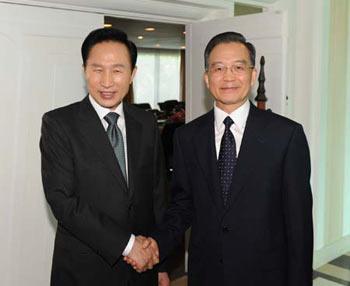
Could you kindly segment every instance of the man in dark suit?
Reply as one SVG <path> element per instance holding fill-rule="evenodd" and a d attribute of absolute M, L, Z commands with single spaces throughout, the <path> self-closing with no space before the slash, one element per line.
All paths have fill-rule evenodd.
<path fill-rule="evenodd" d="M 42 176 L 44 189 L 47 200 L 58 222 L 55 242 L 51 278 L 51 285 L 58 286 L 95 286 L 128 285 L 133 286 L 158 285 L 157 269 L 139 274 L 123 261 L 123 257 L 128 255 L 143 265 L 143 269 L 150 268 L 158 259 L 155 254 L 147 249 L 142 249 L 142 237 L 137 235 L 141 233 L 147 235 L 153 230 L 155 223 L 160 221 L 165 208 L 165 169 L 157 125 L 152 114 L 122 102 L 129 89 L 136 71 L 135 65 L 137 56 L 137 51 L 135 46 L 121 30 L 103 28 L 93 31 L 87 36 L 82 46 L 83 67 L 89 95 L 80 102 L 48 112 L 43 116 L 40 146 L 42 154 Z M 159 285 L 169 285 L 167 273 L 159 273 Z M 139 249 L 143 256 L 138 255 Z"/>
<path fill-rule="evenodd" d="M 205 50 L 205 82 L 216 102 L 213 110 L 178 129 L 174 139 L 174 170 L 171 202 L 159 231 L 153 234 L 155 241 L 151 239 L 146 243 L 156 248 L 158 243 L 161 260 L 177 244 L 187 228 L 192 227 L 189 249 L 188 274 L 189 286 L 312 286 L 313 231 L 312 218 L 312 196 L 309 182 L 310 174 L 310 163 L 308 145 L 301 125 L 293 121 L 273 113 L 259 110 L 249 102 L 248 97 L 256 78 L 255 61 L 255 49 L 240 33 L 227 32 L 218 35 L 211 39 Z M 129 259 L 130 264 L 138 265 Z"/>

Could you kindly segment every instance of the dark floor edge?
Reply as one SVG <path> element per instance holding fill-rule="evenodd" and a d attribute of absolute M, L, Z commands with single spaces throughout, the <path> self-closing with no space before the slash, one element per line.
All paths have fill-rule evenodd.
<path fill-rule="evenodd" d="M 345 269 L 350 270 L 350 256 L 344 255 L 341 256 L 329 262 L 329 264 L 331 264 Z"/>
<path fill-rule="evenodd" d="M 336 283 L 347 286 L 350 286 L 350 281 L 343 280 L 339 278 L 332 276 L 321 272 L 315 271 L 314 272 L 313 278 L 314 280 L 319 277 Z"/>

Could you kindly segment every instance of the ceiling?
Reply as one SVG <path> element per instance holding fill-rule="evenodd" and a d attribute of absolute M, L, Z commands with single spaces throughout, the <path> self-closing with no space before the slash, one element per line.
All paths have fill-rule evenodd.
<path fill-rule="evenodd" d="M 145 3 L 158 2 L 160 6 L 163 3 L 170 3 L 182 5 L 189 5 L 205 8 L 213 8 L 224 7 L 226 3 L 231 3 L 231 5 L 236 2 L 240 3 L 253 4 L 269 4 L 277 2 L 279 0 L 37 0 L 37 2 L 55 3 L 71 5 L 78 6 L 97 7 L 107 9 L 118 9 L 120 6 L 123 7 L 126 5 L 132 5 L 132 1 L 136 4 L 141 6 Z"/>
<path fill-rule="evenodd" d="M 218 12 L 225 13 L 233 9 L 233 0 L 7 0 L 7 1 L 31 5 L 31 4 L 49 7 L 63 7 L 69 9 L 93 12 L 108 15 L 115 15 L 118 17 L 124 17 L 127 15 L 133 15 L 139 18 L 147 19 L 143 16 L 148 16 L 147 18 L 154 16 L 162 18 L 166 21 L 170 22 L 184 23 L 192 21 L 197 21 L 202 19 L 214 12 Z"/>
<path fill-rule="evenodd" d="M 131 40 L 139 47 L 149 48 L 180 49 L 185 46 L 184 24 L 205 19 L 210 19 L 212 12 L 217 18 L 219 14 L 227 18 L 233 11 L 234 3 L 241 3 L 249 5 L 257 5 L 266 6 L 278 0 L 176 0 L 25 0 L 7 0 L 12 2 L 30 5 L 36 5 L 92 12 L 106 15 L 105 22 L 126 32 Z M 145 32 L 144 28 L 150 26 L 155 28 L 155 32 Z M 145 21 L 142 19 L 152 19 L 156 18 L 164 23 Z M 138 39 L 138 36 L 143 36 L 142 40 Z M 179 24 L 168 24 L 170 22 Z"/>
<path fill-rule="evenodd" d="M 106 16 L 104 22 L 110 24 L 114 27 L 122 30 L 126 32 L 131 40 L 140 48 L 172 49 L 184 49 L 185 45 L 185 25 L 154 22 L 112 17 Z M 235 3 L 235 15 L 241 15 L 259 13 L 263 12 L 261 8 L 247 4 L 241 4 Z M 148 32 L 144 30 L 148 27 L 154 27 L 156 31 Z M 270 2 L 275 0 L 261 0 L 266 2 Z M 137 38 L 140 36 L 144 37 L 141 39 Z M 168 0 L 160 0 L 164 2 Z"/>
<path fill-rule="evenodd" d="M 183 32 L 185 31 L 185 25 L 175 24 L 162 23 L 156 22 L 142 21 L 127 19 L 123 19 L 111 17 L 105 17 L 105 23 L 112 24 L 113 27 L 120 29 L 127 33 L 130 40 L 131 40 L 135 43 L 137 47 L 147 48 L 168 49 L 183 49 L 185 45 L 185 36 Z M 143 30 L 148 27 L 152 27 L 155 28 L 155 31 L 149 32 Z M 138 39 L 139 36 L 143 36 L 143 39 Z"/>

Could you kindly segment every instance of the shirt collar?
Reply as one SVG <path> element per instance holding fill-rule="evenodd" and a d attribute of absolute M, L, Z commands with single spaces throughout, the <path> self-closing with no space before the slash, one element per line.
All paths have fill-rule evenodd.
<path fill-rule="evenodd" d="M 244 131 L 248 115 L 249 114 L 250 104 L 249 100 L 246 100 L 245 103 L 231 113 L 229 114 L 224 111 L 216 106 L 216 102 L 214 105 L 214 111 L 215 125 L 217 130 L 219 130 L 223 127 L 223 123 L 224 119 L 229 115 L 234 122 L 235 126 L 239 128 L 242 132 Z"/>
<path fill-rule="evenodd" d="M 118 114 L 120 118 L 123 118 L 124 120 L 123 102 L 122 102 L 113 110 L 104 107 L 98 104 L 94 98 L 89 94 L 89 98 L 90 102 L 98 115 L 101 121 L 105 119 L 103 118 L 110 112 L 114 112 Z"/>

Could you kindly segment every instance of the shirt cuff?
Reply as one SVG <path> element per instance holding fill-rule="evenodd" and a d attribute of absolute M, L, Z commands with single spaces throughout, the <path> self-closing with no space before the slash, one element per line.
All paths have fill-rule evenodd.
<path fill-rule="evenodd" d="M 131 251 L 135 241 L 135 235 L 133 234 L 131 234 L 130 238 L 127 245 L 124 250 L 122 254 L 124 256 L 128 256 Z"/>

